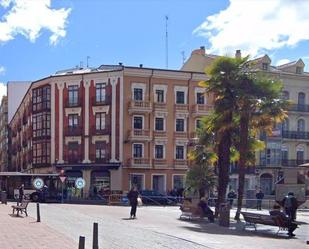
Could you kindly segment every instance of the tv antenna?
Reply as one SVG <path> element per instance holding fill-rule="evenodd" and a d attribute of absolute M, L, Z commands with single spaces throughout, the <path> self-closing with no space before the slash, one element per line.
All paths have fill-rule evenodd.
<path fill-rule="evenodd" d="M 87 65 L 86 63 L 88 69 L 89 67 L 89 62 L 90 56 L 88 56 L 86 57 Z"/>
<path fill-rule="evenodd" d="M 166 69 L 168 69 L 168 22 L 169 18 L 167 14 L 165 17 L 165 24 L 166 34 L 165 38 L 166 38 L 165 44 L 166 54 Z"/>
<path fill-rule="evenodd" d="M 185 63 L 186 58 L 185 55 L 185 51 L 181 51 L 182 58 L 183 66 Z"/>

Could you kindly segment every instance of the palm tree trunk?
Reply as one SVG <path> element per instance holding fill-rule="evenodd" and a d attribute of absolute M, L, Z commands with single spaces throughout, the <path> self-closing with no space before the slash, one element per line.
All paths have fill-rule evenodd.
<path fill-rule="evenodd" d="M 238 190 L 237 211 L 236 210 L 235 220 L 239 220 L 240 218 L 240 214 L 242 206 L 243 199 L 244 193 L 245 173 L 246 169 L 247 156 L 249 151 L 248 147 L 248 143 L 249 137 L 248 139 L 249 131 L 249 116 L 247 112 L 245 112 L 241 114 L 240 123 L 240 141 L 239 150 L 240 156 L 239 161 Z"/>
<path fill-rule="evenodd" d="M 219 213 L 219 208 L 220 204 L 225 202 L 226 197 L 226 193 L 229 180 L 229 172 L 230 156 L 231 138 L 231 134 L 228 130 L 223 133 L 218 146 L 218 198 L 216 205 L 215 216 L 217 217 Z"/>

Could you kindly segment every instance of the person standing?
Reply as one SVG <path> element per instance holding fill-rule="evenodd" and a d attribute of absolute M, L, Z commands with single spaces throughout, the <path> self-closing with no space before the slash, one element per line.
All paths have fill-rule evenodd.
<path fill-rule="evenodd" d="M 24 197 L 24 184 L 21 184 L 20 188 L 19 186 L 19 203 L 21 203 Z"/>
<path fill-rule="evenodd" d="M 234 199 L 237 197 L 237 196 L 233 189 L 228 193 L 228 197 L 227 195 L 230 205 L 231 209 L 232 208 Z"/>
<path fill-rule="evenodd" d="M 203 215 L 207 217 L 209 221 L 213 223 L 214 221 L 214 214 L 213 212 L 208 205 L 206 197 L 202 197 L 200 200 L 200 203 L 199 201 L 198 206 L 202 209 Z"/>
<path fill-rule="evenodd" d="M 138 203 L 138 199 L 137 201 L 139 194 L 139 192 L 138 192 L 136 187 L 134 186 L 129 192 L 127 196 L 130 203 L 131 209 L 130 214 L 130 218 L 136 219 L 134 218 L 136 218 L 136 211 Z"/>
<path fill-rule="evenodd" d="M 296 197 L 295 197 L 293 192 L 289 192 L 287 196 L 283 198 L 282 204 L 285 210 L 286 215 L 293 221 L 295 221 L 296 217 L 296 213 L 297 209 L 298 206 Z"/>
<path fill-rule="evenodd" d="M 260 189 L 258 193 L 256 193 L 257 205 L 257 210 L 261 210 L 262 203 L 263 197 L 264 199 L 264 194 L 261 189 Z"/>

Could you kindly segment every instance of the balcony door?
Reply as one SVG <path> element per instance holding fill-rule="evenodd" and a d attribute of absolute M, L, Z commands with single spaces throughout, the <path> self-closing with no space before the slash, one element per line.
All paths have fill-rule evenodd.
<path fill-rule="evenodd" d="M 163 194 L 163 192 L 164 194 L 166 190 L 165 187 L 166 187 L 165 184 L 165 176 L 163 175 L 153 175 L 152 178 L 152 189 L 158 192 Z"/>

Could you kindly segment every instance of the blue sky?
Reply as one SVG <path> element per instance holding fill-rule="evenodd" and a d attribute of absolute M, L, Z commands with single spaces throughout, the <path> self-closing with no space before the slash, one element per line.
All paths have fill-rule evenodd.
<path fill-rule="evenodd" d="M 121 61 L 126 65 L 138 66 L 142 62 L 143 66 L 165 68 L 165 14 L 169 16 L 168 26 L 169 32 L 169 69 L 179 69 L 182 64 L 182 51 L 189 57 L 192 50 L 204 44 L 207 52 L 218 54 L 234 54 L 235 49 L 242 49 L 243 53 L 257 56 L 266 53 L 270 56 L 274 65 L 302 58 L 309 67 L 309 1 L 302 0 L 182 0 L 5 0 L 0 0 L 0 82 L 5 83 L 11 80 L 36 80 L 54 73 L 55 71 L 76 66 L 82 61 L 86 66 L 86 57 L 90 55 L 89 66 L 98 66 L 102 64 L 116 64 Z"/>

